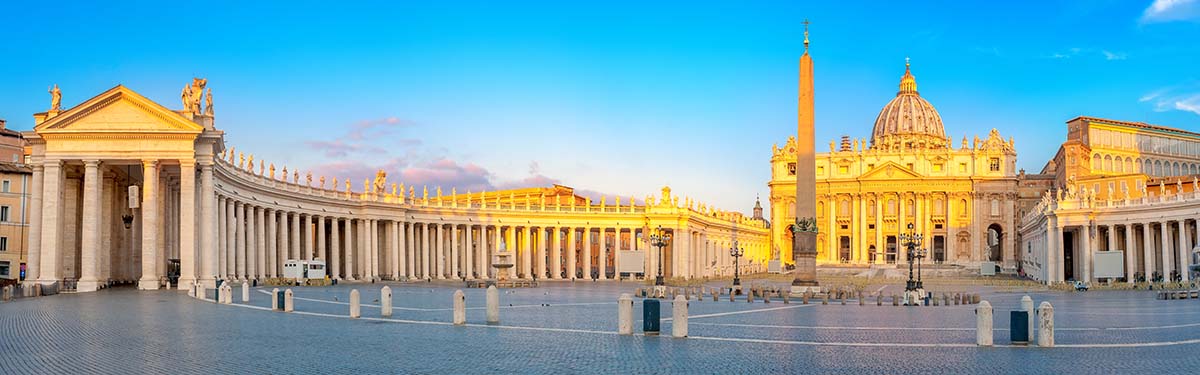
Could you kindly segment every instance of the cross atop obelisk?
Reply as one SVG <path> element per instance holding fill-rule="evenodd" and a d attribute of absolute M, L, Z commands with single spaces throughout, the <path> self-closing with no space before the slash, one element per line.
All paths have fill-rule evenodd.
<path fill-rule="evenodd" d="M 792 283 L 792 293 L 803 293 L 817 286 L 815 262 L 816 254 L 816 238 L 818 231 L 816 223 L 815 206 L 814 101 L 812 60 L 808 52 L 809 43 L 808 28 L 810 22 L 806 19 L 803 23 L 805 27 L 804 36 L 805 51 L 800 60 L 797 142 L 796 191 L 796 218 L 792 228 L 793 240 L 793 259 L 795 263 L 795 277 Z"/>

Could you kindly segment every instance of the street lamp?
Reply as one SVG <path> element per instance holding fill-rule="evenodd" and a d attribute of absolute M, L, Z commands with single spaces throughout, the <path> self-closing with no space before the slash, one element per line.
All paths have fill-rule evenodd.
<path fill-rule="evenodd" d="M 909 277 L 906 286 L 906 292 L 913 291 L 920 289 L 920 283 L 913 280 L 913 266 L 917 250 L 921 246 L 923 239 L 923 234 L 913 234 L 913 224 L 909 223 L 907 226 L 908 233 L 902 233 L 899 235 L 901 243 L 905 246 L 907 253 L 906 257 L 909 267 Z"/>
<path fill-rule="evenodd" d="M 663 275 L 663 248 L 669 244 L 671 239 L 671 234 L 664 231 L 660 225 L 649 237 L 649 244 L 658 248 L 659 252 L 658 273 L 656 277 L 655 284 L 657 286 L 665 285 Z"/>
<path fill-rule="evenodd" d="M 917 259 L 917 272 L 916 289 L 923 289 L 923 284 L 921 270 L 921 260 L 927 256 L 927 249 L 921 248 L 916 250 L 915 258 Z"/>
<path fill-rule="evenodd" d="M 740 271 L 739 260 L 744 254 L 744 249 L 739 247 L 736 239 L 734 239 L 730 251 L 730 256 L 734 258 L 735 262 L 735 274 L 733 280 L 733 286 L 740 286 Z"/>

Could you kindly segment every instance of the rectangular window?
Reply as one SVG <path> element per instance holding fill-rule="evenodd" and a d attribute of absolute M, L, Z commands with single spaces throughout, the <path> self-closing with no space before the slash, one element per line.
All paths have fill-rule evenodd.
<path fill-rule="evenodd" d="M 848 166 L 839 166 L 839 174 L 848 174 Z"/>
<path fill-rule="evenodd" d="M 959 173 L 966 173 L 967 171 L 967 164 L 965 163 L 960 163 L 959 166 Z"/>
<path fill-rule="evenodd" d="M 818 166 L 817 169 L 817 174 L 820 175 L 824 175 L 824 167 L 822 166 Z"/>
<path fill-rule="evenodd" d="M 907 163 L 906 166 L 909 170 L 914 170 L 914 164 L 912 163 Z"/>
<path fill-rule="evenodd" d="M 10 207 L 8 206 L 0 206 L 0 222 L 7 222 L 9 221 L 9 217 Z"/>
<path fill-rule="evenodd" d="M 797 165 L 796 163 L 788 163 L 787 166 L 787 171 L 788 169 L 787 175 L 792 176 L 796 175 L 796 171 Z"/>
<path fill-rule="evenodd" d="M 942 164 L 938 163 L 937 164 L 933 164 L 933 172 L 942 172 L 943 166 Z"/>
<path fill-rule="evenodd" d="M 8 251 L 7 250 L 7 237 L 0 237 L 0 252 Z"/>
<path fill-rule="evenodd" d="M 11 182 L 8 180 L 4 180 L 0 186 L 0 191 L 1 191 L 5 193 L 11 192 L 10 191 Z"/>
<path fill-rule="evenodd" d="M 873 224 L 869 224 L 868 227 L 868 229 L 874 230 L 875 229 L 875 225 Z"/>
<path fill-rule="evenodd" d="M 0 277 L 7 278 L 14 278 L 10 275 L 11 265 L 10 267 L 10 262 L 6 261 L 2 261 L 4 262 L 0 262 Z"/>
<path fill-rule="evenodd" d="M 1000 159 L 998 158 L 990 158 L 989 163 L 989 170 L 993 172 L 999 172 L 1000 170 Z"/>

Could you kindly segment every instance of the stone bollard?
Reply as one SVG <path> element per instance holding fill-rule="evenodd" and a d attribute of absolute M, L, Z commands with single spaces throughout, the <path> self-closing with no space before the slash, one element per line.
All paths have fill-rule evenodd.
<path fill-rule="evenodd" d="M 810 297 L 809 292 L 806 291 L 802 293 L 802 304 L 807 305 L 809 302 Z"/>
<path fill-rule="evenodd" d="M 381 316 L 385 317 L 389 317 L 393 315 L 392 297 L 393 297 L 391 289 L 389 286 L 383 286 L 381 289 L 380 306 L 381 304 Z"/>
<path fill-rule="evenodd" d="M 734 302 L 735 300 L 735 294 L 733 290 L 731 288 L 729 295 L 729 300 L 730 302 Z"/>
<path fill-rule="evenodd" d="M 1051 304 L 1047 301 L 1043 301 L 1038 307 L 1037 311 L 1038 317 L 1037 345 L 1041 347 L 1054 347 L 1054 310 Z"/>
<path fill-rule="evenodd" d="M 876 293 L 876 300 L 877 306 L 882 306 L 882 293 L 880 292 L 878 293 Z"/>
<path fill-rule="evenodd" d="M 894 306 L 899 306 L 899 300 L 896 294 L 892 294 L 891 298 L 893 307 Z"/>
<path fill-rule="evenodd" d="M 291 289 L 287 289 L 284 293 L 285 294 L 284 305 L 284 312 L 290 312 L 294 311 L 294 301 L 293 303 L 294 294 Z"/>
<path fill-rule="evenodd" d="M 957 293 L 956 293 L 953 298 L 954 302 L 954 305 L 960 305 L 961 303 L 961 295 Z"/>
<path fill-rule="evenodd" d="M 221 304 L 232 304 L 232 292 L 233 292 L 232 288 L 229 284 L 223 285 L 223 290 L 221 298 Z"/>
<path fill-rule="evenodd" d="M 241 298 L 243 303 L 249 302 L 250 294 L 250 287 L 249 283 L 244 281 L 241 286 L 242 291 Z"/>
<path fill-rule="evenodd" d="M 841 306 L 842 305 L 846 305 L 846 294 L 848 293 L 843 293 L 839 292 L 839 297 Z"/>
<path fill-rule="evenodd" d="M 822 298 L 822 305 L 828 305 L 829 300 L 831 292 L 825 292 Z"/>
<path fill-rule="evenodd" d="M 360 298 L 360 294 L 356 289 L 352 289 L 350 293 L 349 300 L 349 316 L 352 318 L 359 318 L 361 315 Z"/>
<path fill-rule="evenodd" d="M 977 306 L 975 312 L 977 316 L 977 345 L 984 346 L 993 346 L 993 309 L 989 302 L 985 301 L 981 301 Z"/>
<path fill-rule="evenodd" d="M 950 306 L 950 299 L 948 294 L 943 293 L 942 295 L 942 299 L 943 305 L 948 306 Z"/>
<path fill-rule="evenodd" d="M 932 306 L 939 306 L 939 302 L 937 297 L 935 296 L 931 296 L 930 298 Z"/>
<path fill-rule="evenodd" d="M 633 302 L 631 296 L 626 293 L 620 296 L 618 300 L 618 322 L 618 334 L 623 335 L 631 335 L 633 331 Z"/>
<path fill-rule="evenodd" d="M 673 312 L 672 329 L 672 336 L 676 338 L 684 338 L 688 336 L 688 303 L 686 299 L 677 296 L 674 300 L 672 307 Z"/>
<path fill-rule="evenodd" d="M 464 325 L 466 322 L 466 316 L 465 295 L 461 290 L 457 290 L 453 295 L 453 325 Z"/>
<path fill-rule="evenodd" d="M 858 292 L 857 294 L 859 305 L 860 306 L 864 306 L 865 304 L 865 300 L 863 296 L 862 292 Z"/>
<path fill-rule="evenodd" d="M 718 290 L 714 288 L 715 289 L 711 289 L 711 297 L 713 302 L 719 301 L 718 300 L 719 294 Z"/>
<path fill-rule="evenodd" d="M 780 294 L 782 298 L 784 304 L 790 304 L 790 293 L 781 291 Z"/>
<path fill-rule="evenodd" d="M 488 287 L 486 294 L 486 322 L 489 324 L 497 324 L 500 322 L 499 305 L 499 296 L 498 291 L 494 285 Z"/>
<path fill-rule="evenodd" d="M 746 301 L 749 303 L 753 303 L 755 295 L 752 291 L 750 293 L 746 293 Z"/>
<path fill-rule="evenodd" d="M 1034 342 L 1034 331 L 1035 321 L 1033 300 L 1030 296 L 1026 295 L 1021 298 L 1020 305 L 1021 311 L 1027 312 L 1027 338 L 1030 342 Z"/>
<path fill-rule="evenodd" d="M 637 288 L 634 293 L 634 296 L 641 297 L 643 297 L 643 292 L 642 288 Z"/>
<path fill-rule="evenodd" d="M 280 306 L 280 302 L 278 298 L 279 288 L 274 288 L 271 292 L 271 310 L 276 311 L 282 310 L 282 306 Z"/>
<path fill-rule="evenodd" d="M 764 292 L 762 296 L 763 298 L 763 302 L 769 304 L 770 302 L 770 293 L 768 293 Z"/>
<path fill-rule="evenodd" d="M 973 304 L 977 304 L 981 302 L 981 296 L 978 294 L 975 294 L 971 295 L 971 300 Z"/>

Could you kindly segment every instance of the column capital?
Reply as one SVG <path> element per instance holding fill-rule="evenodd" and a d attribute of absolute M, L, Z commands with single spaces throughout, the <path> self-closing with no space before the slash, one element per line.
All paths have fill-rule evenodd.
<path fill-rule="evenodd" d="M 97 167 L 101 164 L 100 160 L 96 159 L 84 159 L 83 162 L 86 168 L 87 167 Z"/>
<path fill-rule="evenodd" d="M 193 167 L 197 164 L 195 159 L 179 159 L 178 162 L 181 167 Z"/>
<path fill-rule="evenodd" d="M 45 167 L 49 167 L 60 168 L 63 166 L 63 161 L 59 159 L 49 159 L 51 160 L 46 160 L 42 161 L 42 165 Z"/>
<path fill-rule="evenodd" d="M 143 159 L 142 162 L 143 166 L 148 167 L 153 167 L 159 164 L 161 162 L 157 159 Z"/>

